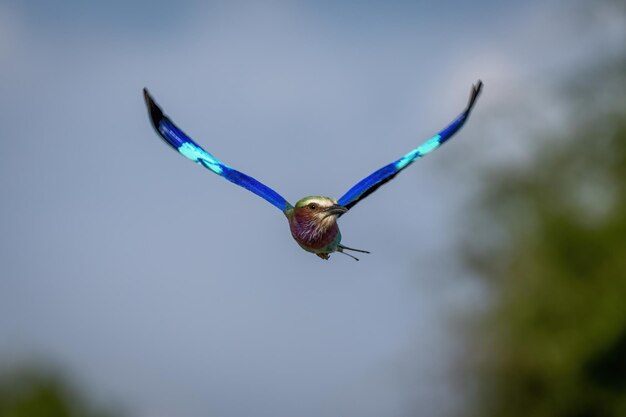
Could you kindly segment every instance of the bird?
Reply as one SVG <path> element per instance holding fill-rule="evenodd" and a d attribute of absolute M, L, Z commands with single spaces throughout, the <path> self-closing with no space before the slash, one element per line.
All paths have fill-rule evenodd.
<path fill-rule="evenodd" d="M 143 93 L 151 124 L 162 139 L 175 150 L 187 158 L 231 182 L 244 188 L 261 197 L 280 210 L 286 218 L 293 238 L 301 248 L 316 255 L 322 259 L 328 260 L 331 254 L 337 252 L 348 256 L 358 261 L 357 257 L 347 251 L 369 254 L 371 252 L 346 246 L 341 243 L 342 239 L 337 220 L 360 202 L 392 179 L 418 159 L 428 154 L 438 148 L 460 130 L 469 116 L 483 87 L 482 81 L 478 80 L 471 88 L 469 99 L 465 108 L 449 125 L 417 147 L 398 159 L 373 172 L 348 190 L 345 194 L 338 199 L 325 196 L 308 196 L 300 199 L 293 205 L 271 188 L 251 177 L 225 164 L 204 149 L 173 123 L 171 119 L 165 115 L 148 90 L 144 88 Z"/>

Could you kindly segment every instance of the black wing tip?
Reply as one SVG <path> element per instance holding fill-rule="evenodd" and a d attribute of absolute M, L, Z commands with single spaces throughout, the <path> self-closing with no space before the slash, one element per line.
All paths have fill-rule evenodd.
<path fill-rule="evenodd" d="M 156 103 L 153 98 L 150 94 L 147 88 L 143 87 L 143 94 L 144 98 L 148 111 L 151 121 L 154 127 L 158 132 L 158 128 L 160 121 L 164 118 L 164 114 L 160 108 Z"/>
<path fill-rule="evenodd" d="M 483 87 L 483 82 L 479 79 L 472 87 L 470 94 L 470 96 L 466 110 L 468 112 L 472 109 L 477 99 L 480 94 Z"/>

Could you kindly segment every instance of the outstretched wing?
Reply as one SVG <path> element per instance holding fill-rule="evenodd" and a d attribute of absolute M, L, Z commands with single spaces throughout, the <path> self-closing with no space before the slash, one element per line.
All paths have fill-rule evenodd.
<path fill-rule="evenodd" d="M 473 85 L 467 106 L 463 112 L 450 124 L 444 129 L 418 147 L 399 159 L 381 168 L 362 180 L 354 186 L 338 200 L 338 204 L 350 209 L 360 201 L 375 191 L 381 186 L 392 179 L 405 168 L 411 164 L 417 159 L 424 156 L 436 149 L 453 136 L 464 124 L 470 113 L 483 86 L 482 81 L 479 80 L 476 85 Z"/>
<path fill-rule="evenodd" d="M 273 190 L 255 179 L 224 164 L 203 149 L 174 124 L 168 117 L 164 115 L 161 109 L 156 103 L 146 88 L 143 91 L 146 104 L 151 121 L 156 131 L 164 140 L 167 143 L 181 154 L 191 160 L 202 165 L 213 172 L 238 185 L 254 193 L 263 198 L 282 211 L 284 211 L 292 207 L 285 199 Z"/>

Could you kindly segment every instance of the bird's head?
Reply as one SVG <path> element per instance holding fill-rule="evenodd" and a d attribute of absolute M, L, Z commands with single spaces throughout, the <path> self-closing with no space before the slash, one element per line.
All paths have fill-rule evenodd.
<path fill-rule="evenodd" d="M 315 223 L 323 227 L 327 227 L 334 223 L 338 217 L 345 213 L 348 209 L 336 203 L 337 201 L 328 197 L 316 196 L 311 196 L 300 199 L 296 204 L 294 210 L 296 217 L 306 219 Z"/>

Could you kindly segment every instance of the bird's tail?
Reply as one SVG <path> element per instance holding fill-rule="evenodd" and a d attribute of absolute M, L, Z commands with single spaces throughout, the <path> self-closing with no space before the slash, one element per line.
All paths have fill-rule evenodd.
<path fill-rule="evenodd" d="M 357 261 L 359 261 L 359 259 L 352 255 L 348 253 L 344 252 L 344 250 L 348 250 L 356 252 L 369 254 L 371 252 L 364 250 L 363 250 L 347 247 L 343 245 L 339 244 L 338 247 L 337 251 L 343 254 L 352 258 Z"/>

